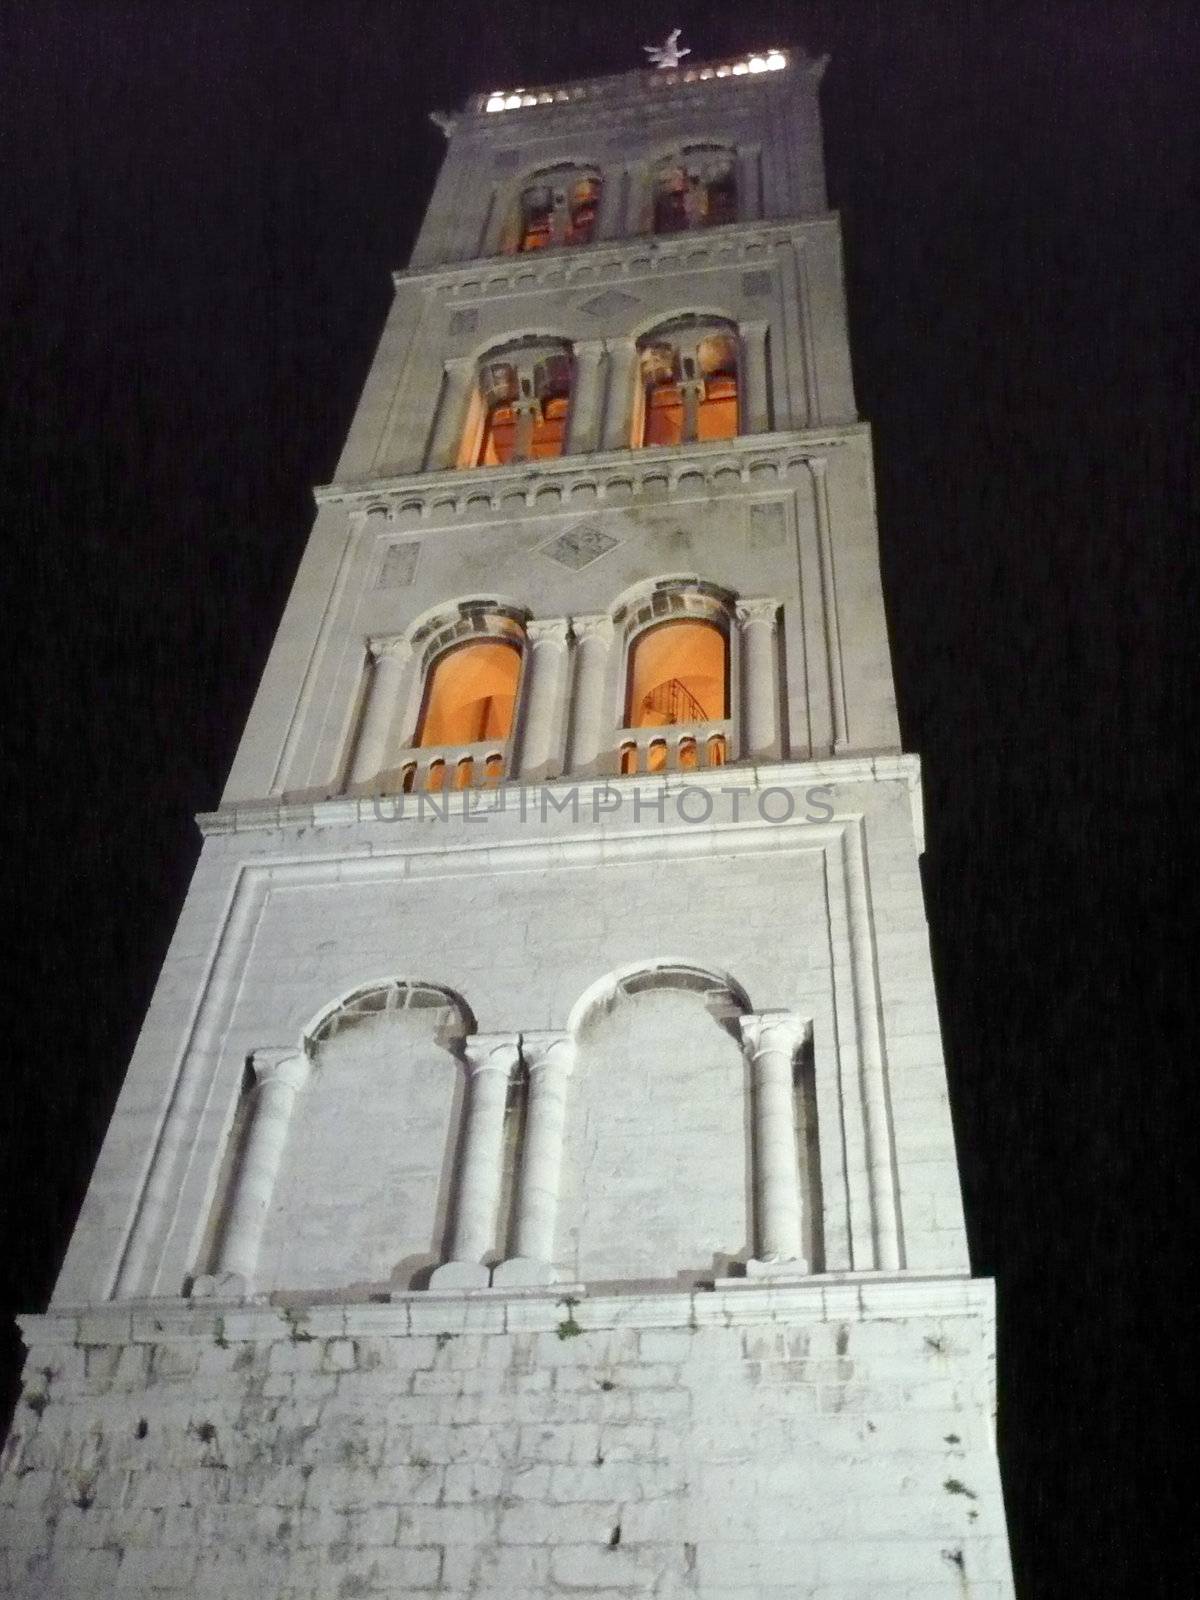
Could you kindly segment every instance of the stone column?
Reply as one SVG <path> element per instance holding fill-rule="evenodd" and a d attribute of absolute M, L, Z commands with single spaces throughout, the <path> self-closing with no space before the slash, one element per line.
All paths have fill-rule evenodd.
<path fill-rule="evenodd" d="M 750 146 L 741 149 L 738 156 L 736 177 L 737 191 L 737 220 L 741 222 L 761 220 L 762 208 L 759 183 L 761 154 L 759 146 Z"/>
<path fill-rule="evenodd" d="M 806 1034 L 806 1024 L 787 1011 L 769 1011 L 740 1017 L 741 1038 L 751 1064 L 753 1092 L 753 1138 L 758 1258 L 748 1263 L 748 1275 L 801 1275 L 809 1270 L 803 1257 L 802 1206 L 794 1095 L 794 1057 Z"/>
<path fill-rule="evenodd" d="M 635 340 L 631 338 L 618 338 L 608 340 L 609 363 L 608 371 L 607 399 L 601 449 L 618 450 L 630 448 L 632 422 L 637 387 L 640 381 L 639 354 Z"/>
<path fill-rule="evenodd" d="M 568 1087 L 575 1056 L 575 1042 L 569 1034 L 553 1032 L 530 1032 L 521 1035 L 521 1053 L 528 1075 L 528 1104 L 518 1187 L 513 1257 L 498 1265 L 492 1277 L 495 1285 L 540 1285 L 557 1281 L 553 1266 Z"/>
<path fill-rule="evenodd" d="M 296 1097 L 308 1077 L 308 1058 L 294 1049 L 263 1049 L 253 1052 L 250 1063 L 254 1078 L 245 1136 L 213 1273 L 197 1280 L 192 1292 L 195 1297 L 231 1297 L 248 1294 L 254 1285 L 254 1277 L 275 1183 L 280 1169 Z"/>
<path fill-rule="evenodd" d="M 467 401 L 475 382 L 476 364 L 473 358 L 454 358 L 445 365 L 440 401 L 426 463 L 428 470 L 451 470 L 457 465 L 467 410 Z"/>
<path fill-rule="evenodd" d="M 704 381 L 700 379 L 685 379 L 678 385 L 682 399 L 683 416 L 682 423 L 682 437 L 684 442 L 695 442 L 698 437 L 698 426 L 699 408 L 704 390 Z"/>
<path fill-rule="evenodd" d="M 752 759 L 767 758 L 777 754 L 778 727 L 777 714 L 778 682 L 776 640 L 777 603 L 771 599 L 752 599 L 738 602 L 736 610 L 742 636 L 742 694 L 745 722 L 739 742 L 743 756 Z"/>
<path fill-rule="evenodd" d="M 627 173 L 623 166 L 610 167 L 604 172 L 594 237 L 599 243 L 623 237 L 623 195 Z"/>
<path fill-rule="evenodd" d="M 604 705 L 607 682 L 610 644 L 613 634 L 613 623 L 607 614 L 572 618 L 571 624 L 575 642 L 575 664 L 566 770 L 572 774 L 592 772 L 605 744 Z"/>
<path fill-rule="evenodd" d="M 766 342 L 768 329 L 765 321 L 743 323 L 741 329 L 741 379 L 739 399 L 739 431 L 744 434 L 754 434 L 769 431 L 771 411 L 769 393 Z"/>
<path fill-rule="evenodd" d="M 520 726 L 518 748 L 513 770 L 521 777 L 543 778 L 558 775 L 557 770 L 551 771 L 558 748 L 558 706 L 567 635 L 566 619 L 531 620 L 526 626 L 527 650 L 523 715 Z"/>
<path fill-rule="evenodd" d="M 495 1247 L 504 1157 L 504 1124 L 510 1080 L 519 1058 L 518 1037 L 513 1034 L 478 1034 L 466 1039 L 464 1047 L 468 1070 L 466 1122 L 460 1166 L 455 1176 L 452 1240 L 448 1260 L 431 1274 L 430 1288 L 456 1288 L 487 1287 L 492 1271 L 483 1258 Z"/>
<path fill-rule="evenodd" d="M 650 182 L 649 168 L 645 162 L 634 162 L 627 165 L 624 189 L 624 212 L 621 232 L 623 237 L 631 239 L 643 232 L 652 232 L 652 198 L 648 193 Z M 651 213 L 648 226 L 643 226 L 646 212 Z"/>
<path fill-rule="evenodd" d="M 521 379 L 522 398 L 513 403 L 514 425 L 513 448 L 510 460 L 514 464 L 527 462 L 530 458 L 540 401 L 532 395 L 532 387 L 528 379 Z"/>
<path fill-rule="evenodd" d="M 597 448 L 603 405 L 603 368 L 605 352 L 604 340 L 578 340 L 573 347 L 574 369 L 564 449 L 565 454 L 593 453 Z"/>
<path fill-rule="evenodd" d="M 813 483 L 815 520 L 821 581 L 823 619 L 828 668 L 828 680 L 833 750 L 836 754 L 847 747 L 849 739 L 840 627 L 827 478 L 827 460 L 821 457 L 811 457 L 807 462 Z"/>
<path fill-rule="evenodd" d="M 409 642 L 401 637 L 368 640 L 372 660 L 371 679 L 367 693 L 349 776 L 350 785 L 364 784 L 377 777 L 387 764 L 389 740 L 396 713 L 405 667 L 412 650 Z"/>

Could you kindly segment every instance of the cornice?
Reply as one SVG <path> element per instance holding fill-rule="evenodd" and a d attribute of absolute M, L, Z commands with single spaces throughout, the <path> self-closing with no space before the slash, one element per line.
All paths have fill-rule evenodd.
<path fill-rule="evenodd" d="M 522 508 L 548 514 L 589 509 L 601 501 L 622 506 L 640 491 L 672 494 L 683 484 L 691 493 L 700 485 L 713 492 L 744 483 L 767 483 L 785 479 L 791 471 L 859 439 L 869 438 L 869 425 L 858 421 L 821 429 L 745 435 L 719 443 L 589 453 L 489 469 L 473 468 L 434 472 L 424 471 L 319 485 L 312 491 L 317 505 L 338 505 L 353 511 L 379 511 L 390 517 L 399 509 L 412 509 L 416 521 L 467 516 L 473 519 Z"/>
<path fill-rule="evenodd" d="M 408 1337 L 448 1332 L 494 1335 L 558 1331 L 567 1305 L 580 1333 L 625 1328 L 681 1328 L 699 1332 L 707 1328 L 859 1322 L 914 1317 L 993 1319 L 995 1293 L 990 1279 L 972 1279 L 960 1273 L 827 1273 L 784 1284 L 755 1279 L 720 1280 L 710 1286 L 674 1291 L 634 1286 L 625 1294 L 591 1294 L 586 1285 L 569 1283 L 534 1289 L 481 1289 L 442 1293 L 430 1290 L 392 1294 L 386 1302 L 307 1303 L 303 1294 L 227 1302 L 173 1298 L 60 1307 L 17 1318 L 26 1348 L 170 1343 L 200 1340 L 208 1344 L 295 1340 L 297 1313 L 302 1310 L 306 1337 Z"/>
<path fill-rule="evenodd" d="M 518 255 L 500 255 L 392 271 L 394 287 L 422 286 L 451 298 L 483 299 L 496 294 L 590 285 L 608 285 L 626 276 L 644 277 L 648 272 L 680 270 L 693 271 L 708 265 L 725 266 L 754 262 L 759 264 L 772 250 L 803 239 L 806 234 L 840 228 L 839 213 L 833 210 L 808 217 L 725 224 L 717 228 L 666 235 L 638 235 L 622 239 Z"/>
<path fill-rule="evenodd" d="M 798 46 L 783 46 L 705 60 L 688 60 L 675 70 L 644 66 L 622 73 L 542 84 L 527 84 L 496 92 L 528 97 L 528 103 L 488 112 L 489 93 L 474 94 L 454 117 L 454 126 L 470 133 L 517 125 L 524 132 L 554 124 L 565 115 L 576 121 L 590 109 L 608 118 L 623 110 L 639 119 L 660 110 L 730 99 L 744 104 L 744 90 L 753 84 L 756 96 L 766 92 L 773 98 L 787 98 L 801 79 L 809 78 L 819 84 L 829 60 L 828 56 L 812 57 Z M 746 71 L 743 64 L 753 55 L 784 54 L 787 65 L 779 72 Z"/>
<path fill-rule="evenodd" d="M 725 790 L 808 789 L 859 784 L 902 783 L 908 791 L 919 848 L 923 849 L 920 758 L 907 752 L 762 763 L 735 763 L 716 769 L 700 769 L 657 776 L 567 776 L 545 783 L 508 782 L 496 790 L 465 790 L 449 797 L 447 821 L 475 827 L 499 801 L 518 815 L 520 795 L 546 791 L 561 796 L 571 790 L 588 791 L 610 788 L 633 804 L 636 797 L 648 811 L 644 796 L 673 795 L 686 789 Z M 271 799 L 235 802 L 196 817 L 201 834 L 206 838 L 283 829 L 415 823 L 422 821 L 417 795 L 337 796 L 296 803 Z M 462 817 L 463 796 L 471 810 L 470 822 Z"/>

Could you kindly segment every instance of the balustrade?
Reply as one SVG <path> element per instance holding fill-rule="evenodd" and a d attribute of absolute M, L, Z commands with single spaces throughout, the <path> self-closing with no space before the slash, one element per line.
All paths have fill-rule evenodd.
<path fill-rule="evenodd" d="M 624 775 L 656 773 L 718 768 L 727 764 L 732 730 L 731 719 L 684 724 L 621 729 L 617 737 L 619 772 Z"/>

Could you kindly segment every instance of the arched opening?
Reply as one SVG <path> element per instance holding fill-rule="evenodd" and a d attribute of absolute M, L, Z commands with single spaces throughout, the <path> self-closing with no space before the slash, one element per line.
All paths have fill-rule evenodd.
<path fill-rule="evenodd" d="M 450 648 L 437 657 L 429 673 L 415 743 L 419 747 L 472 744 L 489 739 L 505 740 L 511 732 L 521 665 L 520 646 L 509 640 L 489 638 L 472 640 Z"/>
<path fill-rule="evenodd" d="M 735 437 L 739 430 L 738 344 L 732 330 L 690 323 L 652 335 L 642 346 L 641 373 L 644 390 L 642 445 L 667 446 L 690 442 L 704 442 Z"/>
<path fill-rule="evenodd" d="M 730 1273 L 751 1254 L 753 1241 L 752 1176 L 746 1064 L 735 1021 L 747 1007 L 741 991 L 698 967 L 664 962 L 626 972 L 580 1001 L 571 1013 L 577 1048 L 565 1129 L 557 1261 L 562 1276 L 580 1281 L 668 1280 L 692 1282 Z M 594 1172 L 620 1172 L 618 1185 L 596 1184 Z"/>
<path fill-rule="evenodd" d="M 654 173 L 653 228 L 657 234 L 672 233 L 737 221 L 738 210 L 735 155 L 733 151 L 719 146 L 693 146 L 660 164 Z"/>
<path fill-rule="evenodd" d="M 712 621 L 680 617 L 649 628 L 637 635 L 630 650 L 627 682 L 626 727 L 645 728 L 720 721 L 728 717 L 728 647 L 724 631 Z"/>
<path fill-rule="evenodd" d="M 516 250 L 526 252 L 552 247 L 589 244 L 594 237 L 602 187 L 600 175 L 592 169 L 565 166 L 537 174 L 519 196 L 516 232 Z"/>
<path fill-rule="evenodd" d="M 485 411 L 476 465 L 495 466 L 556 457 L 563 453 L 571 390 L 572 360 L 566 349 L 549 352 L 544 350 L 515 353 L 509 358 L 486 362 L 480 371 L 480 390 Z"/>

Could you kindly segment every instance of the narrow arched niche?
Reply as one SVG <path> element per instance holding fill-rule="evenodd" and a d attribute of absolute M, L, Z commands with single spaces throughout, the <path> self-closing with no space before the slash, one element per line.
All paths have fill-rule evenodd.
<path fill-rule="evenodd" d="M 324 1014 L 305 1035 L 312 1070 L 294 1109 L 261 1248 L 257 1281 L 260 1289 L 338 1289 L 379 1286 L 406 1287 L 440 1261 L 450 1202 L 450 1186 L 466 1094 L 459 1042 L 474 1026 L 468 1007 L 452 992 L 433 985 L 398 981 L 367 985 Z"/>
<path fill-rule="evenodd" d="M 698 1281 L 737 1270 L 752 1251 L 752 1179 L 747 1069 L 735 1021 L 748 1005 L 740 990 L 718 975 L 682 964 L 660 965 L 624 973 L 580 1008 L 575 1027 L 578 1045 L 566 1130 L 557 1253 L 564 1276 L 579 1281 Z"/>

